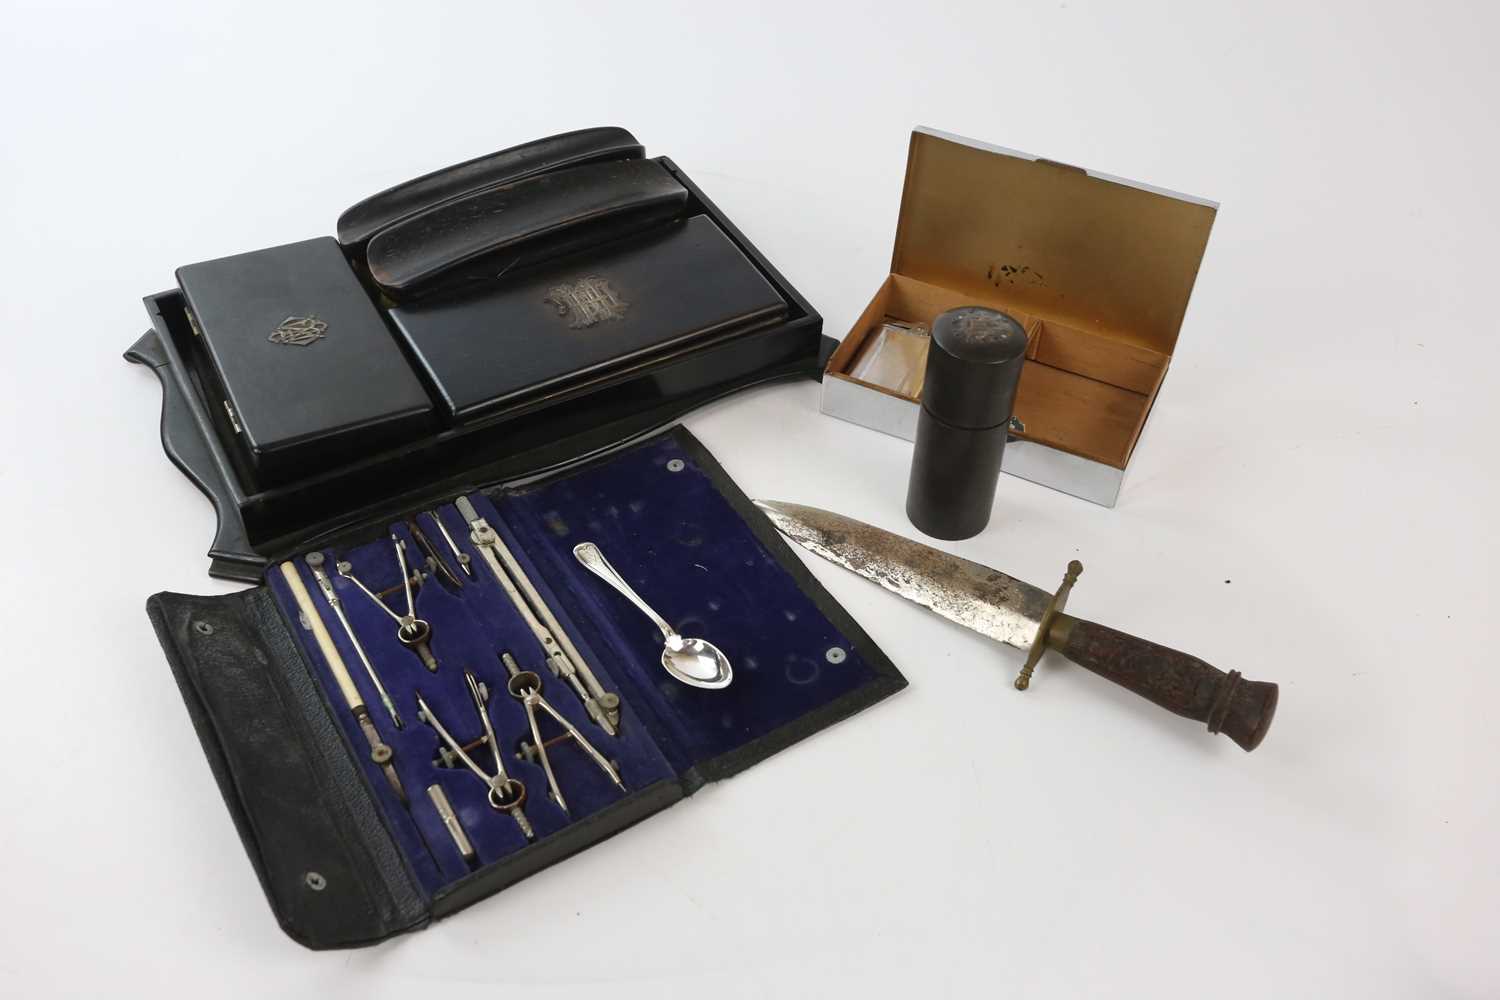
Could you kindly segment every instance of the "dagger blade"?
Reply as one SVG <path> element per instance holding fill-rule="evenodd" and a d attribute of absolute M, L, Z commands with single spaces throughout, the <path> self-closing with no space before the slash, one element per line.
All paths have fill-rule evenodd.
<path fill-rule="evenodd" d="M 1023 651 L 1031 649 L 1052 594 L 993 569 L 834 512 L 796 504 L 758 500 L 754 502 L 783 534 L 803 547 L 955 623 Z"/>

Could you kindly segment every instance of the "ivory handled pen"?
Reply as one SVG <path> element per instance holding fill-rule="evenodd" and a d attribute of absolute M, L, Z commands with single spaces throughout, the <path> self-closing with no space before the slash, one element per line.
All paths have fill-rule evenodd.
<path fill-rule="evenodd" d="M 392 789 L 404 804 L 408 801 L 393 764 L 394 752 L 381 738 L 373 723 L 367 706 L 318 612 L 316 606 L 295 565 L 289 561 L 282 561 L 279 568 L 308 627 L 351 713 L 357 721 L 370 749 L 370 759 L 380 767 Z"/>

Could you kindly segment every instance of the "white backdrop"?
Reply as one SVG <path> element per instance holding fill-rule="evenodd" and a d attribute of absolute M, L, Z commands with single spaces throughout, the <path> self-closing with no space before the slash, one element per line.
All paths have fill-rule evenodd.
<path fill-rule="evenodd" d="M 31 4 L 0 0 L 0 316 L 3 338 L 6 669 L 0 693 L 0 994 L 49 995 L 555 997 L 608 988 L 616 998 L 808 995 L 1475 997 L 1500 995 L 1497 680 L 1493 649 L 1496 382 L 1495 7 L 1485 4 L 743 4 Z M 205 575 L 214 513 L 160 453 L 156 380 L 119 356 L 148 325 L 139 297 L 171 285 L 176 265 L 328 233 L 348 203 L 404 178 L 543 134 L 620 123 L 688 171 L 843 334 L 886 271 L 910 127 L 921 123 L 1223 202 L 1167 385 L 1115 511 L 1006 478 L 991 529 L 955 550 L 1050 586 L 1075 555 L 1088 566 L 1069 609 L 1283 685 L 1279 721 L 1253 756 L 1050 658 L 1027 696 L 1010 688 L 1020 656 L 931 617 L 833 566 L 811 566 L 908 674 L 913 686 L 897 698 L 427 931 L 356 953 L 310 954 L 273 924 L 142 609 L 150 592 L 232 590 Z M 814 503 L 900 530 L 908 445 L 816 414 L 818 386 L 810 382 L 743 393 L 687 420 L 751 495 Z"/>

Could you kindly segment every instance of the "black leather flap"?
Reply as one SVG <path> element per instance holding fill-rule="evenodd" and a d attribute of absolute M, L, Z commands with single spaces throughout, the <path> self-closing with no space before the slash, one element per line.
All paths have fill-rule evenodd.
<path fill-rule="evenodd" d="M 212 769 L 278 922 L 291 937 L 313 949 L 368 944 L 428 921 L 427 906 L 330 715 L 323 694 L 306 671 L 276 607 L 263 587 L 231 595 L 204 598 L 162 592 L 146 605 Z"/>

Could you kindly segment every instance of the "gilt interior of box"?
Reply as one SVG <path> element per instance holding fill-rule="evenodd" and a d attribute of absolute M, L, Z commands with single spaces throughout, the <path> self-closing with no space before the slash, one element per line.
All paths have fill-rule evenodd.
<path fill-rule="evenodd" d="M 920 127 L 912 135 L 889 275 L 827 365 L 828 377 L 911 403 L 920 400 L 920 380 L 889 369 L 889 362 L 920 363 L 924 341 L 904 328 L 929 327 L 939 312 L 976 304 L 1008 312 L 1026 327 L 1029 344 L 1014 402 L 1015 437 L 1116 470 L 1125 470 L 1167 371 L 1217 209 L 1213 202 Z M 878 366 L 869 365 L 868 347 L 886 339 L 906 342 Z M 1112 504 L 1114 490 L 1086 491 L 1082 495 Z M 1037 480 L 1074 492 L 1049 475 Z M 888 420 L 870 424 L 900 434 Z M 884 367 L 880 378 L 870 378 L 874 367 Z"/>
<path fill-rule="evenodd" d="M 457 587 L 430 572 L 415 590 L 415 613 L 430 624 L 435 672 L 397 638 L 397 621 L 354 583 L 357 578 L 395 612 L 406 611 L 395 538 L 419 551 L 405 519 L 324 552 L 323 566 L 350 624 L 403 721 L 398 729 L 303 555 L 290 561 L 345 662 L 381 736 L 390 747 L 409 804 L 403 804 L 373 759 L 286 578 L 275 569 L 266 577 L 399 845 L 419 883 L 432 895 L 477 870 L 530 847 L 516 817 L 490 805 L 488 785 L 460 760 L 442 761 L 443 742 L 430 720 L 419 716 L 417 697 L 484 770 L 494 767 L 488 746 L 474 744 L 484 730 L 463 672 L 471 670 L 488 692 L 488 708 L 507 769 L 529 789 L 524 811 L 537 843 L 661 781 L 682 781 L 696 768 L 740 754 L 769 737 L 778 749 L 812 729 L 812 717 L 901 686 L 884 665 L 871 663 L 773 554 L 704 467 L 713 462 L 690 440 L 672 431 L 559 477 L 523 487 L 468 495 L 476 511 L 493 526 L 607 690 L 621 696 L 619 733 L 611 737 L 592 720 L 568 684 L 547 672 L 541 645 L 469 539 L 469 525 L 451 503 L 416 515 L 418 525 L 435 540 L 445 531 L 469 557 L 472 576 L 457 574 Z M 662 635 L 639 610 L 580 565 L 572 550 L 581 541 L 594 541 L 624 578 L 685 635 L 707 637 L 725 652 L 743 679 L 721 690 L 701 690 L 675 681 L 661 668 Z M 625 791 L 545 714 L 539 724 L 568 810 L 549 798 L 546 774 L 520 744 L 533 738 L 522 703 L 508 691 L 501 650 L 543 679 L 542 694 L 615 766 Z M 475 854 L 467 861 L 425 790 L 440 785 Z"/>
<path fill-rule="evenodd" d="M 911 327 L 929 328 L 934 318 L 945 310 L 965 305 L 984 304 L 1008 312 L 1026 327 L 1029 344 L 1014 407 L 1017 436 L 1124 469 L 1170 362 L 1168 355 L 1041 317 L 1010 306 L 1000 293 L 985 299 L 891 273 L 855 325 L 855 332 L 846 338 L 829 361 L 828 375 L 857 382 L 875 390 L 918 402 L 921 393 L 906 394 L 887 380 L 869 381 L 854 374 L 863 352 L 885 323 L 892 321 Z M 917 365 L 926 359 L 921 348 L 903 353 L 903 359 Z"/>

